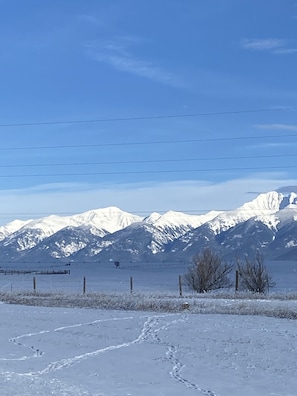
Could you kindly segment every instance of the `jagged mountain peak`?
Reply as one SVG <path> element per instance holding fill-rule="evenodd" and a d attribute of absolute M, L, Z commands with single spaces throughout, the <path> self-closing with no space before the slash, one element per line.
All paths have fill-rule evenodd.
<path fill-rule="evenodd" d="M 0 228 L 0 259 L 8 261 L 21 261 L 27 257 L 40 261 L 51 254 L 55 254 L 55 258 L 62 258 L 71 257 L 75 260 L 78 253 L 83 257 L 90 257 L 102 255 L 107 259 L 109 255 L 123 255 L 140 260 L 165 254 L 168 259 L 185 256 L 198 251 L 206 246 L 217 248 L 224 254 L 232 254 L 235 250 L 241 253 L 256 246 L 262 247 L 268 250 L 272 240 L 276 239 L 275 246 L 279 246 L 276 255 L 287 254 L 286 249 L 297 245 L 297 235 L 294 234 L 297 227 L 297 194 L 293 193 L 285 195 L 276 191 L 272 191 L 265 194 L 261 194 L 251 201 L 232 211 L 218 212 L 214 211 L 201 215 L 184 213 L 171 210 L 163 214 L 155 212 L 144 218 L 124 211 L 114 206 L 92 210 L 71 216 L 62 217 L 53 215 L 38 219 L 23 221 L 16 220 Z M 286 243 L 279 242 L 286 235 Z"/>
<path fill-rule="evenodd" d="M 105 230 L 108 232 L 113 232 L 126 226 L 136 221 L 142 221 L 141 217 L 123 211 L 116 207 L 106 207 L 108 208 L 96 209 L 70 216 L 62 216 L 52 215 L 24 222 L 18 221 L 13 222 L 9 224 L 15 225 L 10 227 L 11 233 L 27 229 L 38 229 L 45 233 L 47 237 L 66 227 L 89 225 Z"/>
<path fill-rule="evenodd" d="M 116 216 L 124 214 L 129 214 L 130 216 L 130 213 L 126 212 L 115 206 L 111 206 L 107 207 L 95 209 L 94 209 L 74 215 L 74 217 L 78 218 L 79 217 L 88 218 L 90 219 L 94 217 L 101 216 L 108 216 L 108 217 L 112 216 Z"/>
<path fill-rule="evenodd" d="M 283 194 L 276 191 L 271 191 L 271 192 L 259 194 L 255 199 L 251 201 L 246 203 L 236 210 L 242 211 L 243 210 L 255 212 L 255 211 L 259 211 L 263 212 L 268 211 L 278 211 L 284 201 L 285 196 Z"/>
<path fill-rule="evenodd" d="M 193 228 L 196 228 L 206 222 L 212 219 L 217 216 L 220 212 L 216 211 L 212 211 L 207 213 L 203 215 L 188 214 L 181 212 L 169 210 L 162 215 L 158 213 L 153 213 L 152 215 L 145 219 L 145 221 L 149 222 L 155 225 L 156 227 L 173 226 L 180 227 L 178 226 L 188 225 Z"/>
<path fill-rule="evenodd" d="M 114 232 L 127 226 L 135 222 L 141 221 L 142 217 L 126 212 L 114 206 L 92 210 L 76 215 L 72 216 L 72 219 L 79 224 L 87 224 L 92 225 L 99 228 L 104 229 L 109 232 Z"/>
<path fill-rule="evenodd" d="M 152 213 L 148 216 L 143 219 L 143 221 L 147 223 L 152 224 L 159 220 L 162 216 L 161 214 L 157 212 L 154 212 Z"/>
<path fill-rule="evenodd" d="M 285 208 L 291 205 L 297 205 L 297 194 L 293 192 L 287 195 L 281 193 L 276 191 L 269 191 L 271 192 L 259 194 L 255 199 L 251 201 L 246 203 L 236 210 L 249 210 L 254 212 L 257 211 L 261 211 L 262 213 L 267 212 L 275 212 Z"/>
<path fill-rule="evenodd" d="M 68 227 L 83 227 L 88 226 L 92 230 L 92 234 L 101 237 L 124 228 L 137 221 L 142 221 L 141 217 L 123 211 L 115 207 L 108 207 L 106 208 L 93 210 L 72 216 L 61 216 L 53 215 L 29 221 L 24 223 L 16 223 L 14 228 L 11 227 L 12 232 L 6 232 L 2 240 L 7 245 L 15 245 L 20 246 L 23 251 L 34 248 L 38 243 L 55 234 L 61 230 Z M 21 228 L 17 229 L 17 224 L 19 224 Z"/>
<path fill-rule="evenodd" d="M 269 191 L 271 192 L 259 194 L 255 199 L 246 203 L 234 210 L 223 212 L 217 216 L 214 220 L 209 222 L 210 228 L 217 234 L 248 220 L 254 217 L 260 219 L 267 224 L 270 224 L 269 216 L 280 211 L 282 207 L 286 207 L 286 202 L 295 202 L 296 198 L 291 193 L 289 199 L 281 193 L 274 191 Z M 271 223 L 271 227 L 275 227 L 278 221 L 272 221 Z"/>
<path fill-rule="evenodd" d="M 40 229 L 45 232 L 48 236 L 54 233 L 60 229 L 65 227 L 69 225 L 70 221 L 70 216 L 64 217 L 55 215 L 51 215 L 49 216 L 32 220 L 21 227 L 21 229 Z"/>

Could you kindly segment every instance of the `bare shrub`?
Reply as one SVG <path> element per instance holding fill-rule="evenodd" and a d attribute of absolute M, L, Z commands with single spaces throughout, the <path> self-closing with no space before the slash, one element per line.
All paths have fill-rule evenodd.
<path fill-rule="evenodd" d="M 244 263 L 238 261 L 237 266 L 239 274 L 241 278 L 241 283 L 244 288 L 252 292 L 259 293 L 263 293 L 268 292 L 270 288 L 274 286 L 275 284 L 271 276 L 268 272 L 264 263 L 264 257 L 258 252 L 254 258 L 245 257 Z"/>
<path fill-rule="evenodd" d="M 232 270 L 233 266 L 223 261 L 221 257 L 213 252 L 210 248 L 206 248 L 202 253 L 195 256 L 193 260 L 193 264 L 189 267 L 188 271 L 184 276 L 184 280 L 188 287 L 193 290 L 199 293 L 204 293 L 210 291 L 224 288 L 232 286 L 230 280 L 228 276 Z"/>

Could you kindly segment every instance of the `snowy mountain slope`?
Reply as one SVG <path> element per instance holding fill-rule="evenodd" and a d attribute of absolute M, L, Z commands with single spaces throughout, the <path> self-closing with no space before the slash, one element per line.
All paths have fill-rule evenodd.
<path fill-rule="evenodd" d="M 4 239 L 24 226 L 32 221 L 32 220 L 23 221 L 19 220 L 15 220 L 3 226 L 0 226 L 0 241 Z"/>
<path fill-rule="evenodd" d="M 217 216 L 215 219 L 208 222 L 174 241 L 171 248 L 176 254 L 180 254 L 181 250 L 190 252 L 193 254 L 202 250 L 207 246 L 217 251 L 225 257 L 242 257 L 245 255 L 254 255 L 257 250 L 262 251 L 264 255 L 272 259 L 276 259 L 285 254 L 287 250 L 294 247 L 297 240 L 297 215 L 296 194 L 290 194 L 287 198 L 276 192 L 270 192 L 272 193 L 262 194 L 254 200 L 231 212 L 226 212 Z"/>
<path fill-rule="evenodd" d="M 99 209 L 72 216 L 65 216 L 65 217 L 53 215 L 39 219 L 29 221 L 22 224 L 22 222 L 14 223 L 14 226 L 6 227 L 7 233 L 6 237 L 0 242 L 0 246 L 15 246 L 16 251 L 21 251 L 31 249 L 39 243 L 44 240 L 55 234 L 59 231 L 67 227 L 76 227 L 85 226 L 89 227 L 94 235 L 101 237 L 107 234 L 112 233 L 120 229 L 125 228 L 127 225 L 143 219 L 141 217 L 122 211 L 115 207 L 109 207 L 107 208 Z M 20 228 L 16 228 L 19 224 Z"/>
<path fill-rule="evenodd" d="M 100 260 L 101 261 L 139 261 L 154 260 L 154 256 L 158 253 L 161 253 L 168 241 L 167 236 L 153 225 L 145 222 L 137 222 L 127 227 L 112 234 L 107 235 L 100 240 L 98 240 L 87 246 L 75 255 L 74 259 L 79 261 L 83 260 L 87 257 L 92 261 Z"/>
<path fill-rule="evenodd" d="M 264 251 L 274 240 L 276 232 L 264 223 L 255 218 L 251 218 L 245 222 L 239 224 L 231 228 L 217 236 L 217 240 L 220 244 L 221 251 L 224 252 L 225 257 L 235 257 L 241 259 L 246 255 L 253 257 L 257 251 Z"/>
<path fill-rule="evenodd" d="M 34 248 L 24 251 L 21 258 L 22 261 L 31 262 L 36 262 L 40 261 L 46 263 L 56 262 L 58 260 L 62 260 L 66 262 L 76 253 L 87 246 L 91 244 L 99 238 L 94 234 L 91 226 L 80 226 L 78 227 L 66 227 L 60 230 L 56 233 L 48 238 L 39 242 Z"/>
<path fill-rule="evenodd" d="M 276 234 L 275 238 L 270 245 L 269 248 L 268 256 L 271 255 L 271 257 L 280 260 L 292 260 L 297 261 L 297 223 L 295 220 L 294 222 L 288 223 L 282 226 Z"/>
<path fill-rule="evenodd" d="M 125 227 L 134 222 L 143 220 L 140 216 L 134 215 L 123 211 L 116 207 L 101 208 L 103 209 L 92 210 L 71 216 L 61 216 L 53 215 L 46 217 L 33 220 L 23 221 L 16 220 L 4 226 L 0 227 L 0 233 L 3 232 L 7 236 L 18 231 L 26 229 L 39 229 L 45 236 L 49 236 L 66 227 L 75 227 L 85 225 L 95 226 L 95 228 L 104 230 L 104 234 L 114 232 Z"/>
<path fill-rule="evenodd" d="M 185 256 L 191 258 L 201 251 L 206 248 L 210 248 L 213 250 L 218 252 L 220 250 L 220 246 L 216 239 L 216 235 L 214 231 L 208 226 L 208 223 L 206 223 L 195 229 L 190 231 L 174 241 L 168 244 L 167 248 L 172 254 L 182 260 Z"/>
<path fill-rule="evenodd" d="M 78 254 L 90 257 L 99 255 L 105 260 L 109 260 L 113 257 L 123 257 L 127 257 L 128 260 L 156 260 L 156 256 L 161 254 L 165 255 L 168 251 L 168 244 L 184 234 L 216 216 L 218 212 L 212 212 L 201 216 L 189 215 L 179 212 L 170 211 L 162 215 L 154 213 L 142 221 L 134 223 L 129 226 L 110 235 L 106 235 L 102 240 L 97 240 L 95 246 L 90 245 Z"/>
<path fill-rule="evenodd" d="M 168 241 L 171 241 L 179 237 L 189 231 L 196 228 L 209 221 L 215 218 L 220 212 L 216 211 L 212 211 L 204 215 L 190 215 L 179 212 L 171 211 L 167 211 L 164 215 L 160 215 L 156 213 L 154 213 L 150 216 L 144 219 L 144 222 L 151 224 L 159 230 L 163 232 L 167 235 Z"/>
<path fill-rule="evenodd" d="M 267 223 L 271 222 L 272 227 L 277 226 L 270 216 L 290 205 L 291 208 L 296 207 L 297 197 L 296 193 L 292 193 L 288 196 L 284 196 L 283 194 L 273 191 L 265 194 L 261 194 L 253 200 L 232 211 L 227 211 L 220 214 L 212 220 L 208 222 L 210 228 L 217 234 L 228 229 L 233 227 L 254 217 L 261 218 L 267 222 L 267 215 L 269 219 Z"/>
<path fill-rule="evenodd" d="M 269 258 L 289 257 L 294 258 L 289 252 L 296 252 L 297 240 L 297 196 L 294 192 L 286 196 L 275 191 L 265 194 L 261 194 L 255 199 L 232 211 L 220 212 L 210 212 L 204 215 L 190 215 L 179 212 L 170 211 L 164 214 L 154 213 L 144 219 L 114 207 L 99 209 L 68 217 L 50 216 L 45 218 L 23 222 L 15 221 L 1 228 L 3 237 L 0 241 L 0 259 L 2 263 L 64 260 L 79 261 L 132 261 L 142 262 L 151 261 L 189 260 L 202 249 L 209 247 L 227 257 L 251 254 L 259 249 Z"/>
<path fill-rule="evenodd" d="M 86 225 L 90 225 L 96 228 L 104 231 L 104 235 L 108 233 L 112 233 L 124 228 L 131 224 L 142 220 L 142 217 L 125 212 L 116 207 L 108 207 L 103 209 L 92 210 L 81 214 L 72 216 L 73 225 L 76 226 Z"/>
<path fill-rule="evenodd" d="M 288 206 L 276 213 L 277 225 L 277 231 L 274 239 L 270 245 L 268 255 L 274 258 L 281 260 L 285 259 L 296 260 L 297 246 L 297 209 L 296 205 L 289 204 Z"/>

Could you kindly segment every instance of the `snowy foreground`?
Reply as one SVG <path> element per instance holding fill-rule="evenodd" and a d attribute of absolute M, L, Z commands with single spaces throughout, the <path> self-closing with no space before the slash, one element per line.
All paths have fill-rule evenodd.
<path fill-rule="evenodd" d="M 297 339 L 296 320 L 257 315 L 201 314 L 186 310 L 171 313 L 161 312 L 30 306 L 0 303 L 0 392 L 1 396 L 36 395 L 149 396 L 185 396 L 189 395 L 226 396 L 297 396 Z M 277 302 L 263 301 L 256 304 L 275 307 Z M 213 306 L 220 303 L 213 301 Z"/>
<path fill-rule="evenodd" d="M 18 275 L 1 275 L 0 280 L 0 385 L 0 396 L 81 396 L 191 396 L 297 396 L 297 263 L 272 263 L 270 268 L 277 285 L 273 292 L 263 298 L 255 295 L 236 294 L 232 291 L 201 296 L 183 290 L 183 298 L 179 298 L 178 277 L 186 269 L 180 266 L 123 266 L 119 271 L 112 266 L 71 266 L 71 275 L 36 275 L 37 292 L 33 292 L 32 274 Z M 82 294 L 83 276 L 87 281 L 86 294 Z M 133 275 L 133 294 L 129 292 L 129 279 Z M 189 304 L 188 309 L 184 309 L 185 302 Z"/>

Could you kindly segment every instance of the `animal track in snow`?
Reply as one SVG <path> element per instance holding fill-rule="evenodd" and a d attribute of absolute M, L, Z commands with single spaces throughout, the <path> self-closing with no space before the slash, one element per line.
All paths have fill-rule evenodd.
<path fill-rule="evenodd" d="M 169 320 L 162 324 L 159 322 L 162 318 L 176 316 L 172 314 L 167 314 L 163 315 L 156 315 L 152 316 L 146 315 L 139 318 L 146 318 L 139 335 L 134 339 L 130 341 L 108 346 L 68 358 L 61 359 L 50 363 L 44 368 L 39 370 L 22 373 L 10 373 L 22 377 L 36 377 L 53 372 L 71 367 L 89 358 L 105 353 L 123 348 L 127 348 L 133 345 L 142 343 L 151 338 L 157 344 L 167 347 L 166 358 L 172 365 L 172 368 L 169 373 L 172 378 L 190 389 L 194 389 L 206 396 L 216 396 L 213 391 L 201 388 L 197 384 L 190 381 L 183 377 L 182 372 L 185 367 L 177 357 L 178 351 L 178 347 L 164 341 L 160 337 L 160 332 L 164 331 L 175 324 L 186 321 L 187 317 L 184 315 L 176 319 Z M 34 357 L 38 357 L 43 355 L 42 351 L 36 347 L 23 344 L 19 341 L 25 338 L 29 338 L 37 335 L 41 335 L 53 332 L 58 332 L 73 328 L 96 324 L 101 322 L 129 320 L 134 319 L 133 315 L 121 318 L 98 319 L 91 322 L 83 323 L 79 323 L 67 326 L 63 326 L 56 328 L 33 333 L 27 333 L 10 339 L 11 342 L 18 346 L 30 348 L 33 352 L 33 356 L 24 356 L 14 360 L 26 360 Z"/>
<path fill-rule="evenodd" d="M 150 316 L 145 322 L 142 328 L 140 335 L 135 339 L 129 342 L 113 345 L 90 352 L 89 352 L 69 358 L 62 359 L 58 361 L 50 363 L 48 366 L 41 370 L 20 374 L 18 375 L 25 376 L 37 376 L 45 374 L 70 367 L 84 360 L 110 351 L 128 347 L 132 345 L 144 342 L 150 335 L 153 327 L 156 322 L 155 316 Z"/>
<path fill-rule="evenodd" d="M 182 376 L 182 371 L 185 366 L 182 363 L 176 356 L 178 350 L 176 346 L 170 345 L 167 350 L 166 355 L 167 359 L 172 363 L 173 367 L 171 371 L 170 370 L 170 375 L 177 381 L 181 383 L 187 387 L 188 388 L 195 389 L 197 390 L 204 395 L 209 396 L 216 396 L 216 395 L 213 391 L 200 388 L 198 385 L 186 379 Z"/>
<path fill-rule="evenodd" d="M 165 330 L 171 325 L 185 321 L 187 318 L 185 315 L 183 318 L 175 320 L 162 326 L 154 331 L 153 337 L 157 343 L 165 346 L 168 348 L 166 354 L 167 360 L 171 362 L 173 366 L 170 372 L 171 377 L 184 385 L 188 388 L 195 389 L 201 393 L 206 396 L 217 396 L 212 390 L 203 389 L 196 384 L 188 380 L 182 376 L 182 371 L 185 366 L 182 363 L 177 357 L 178 347 L 162 341 L 158 334 L 163 330 Z"/>

